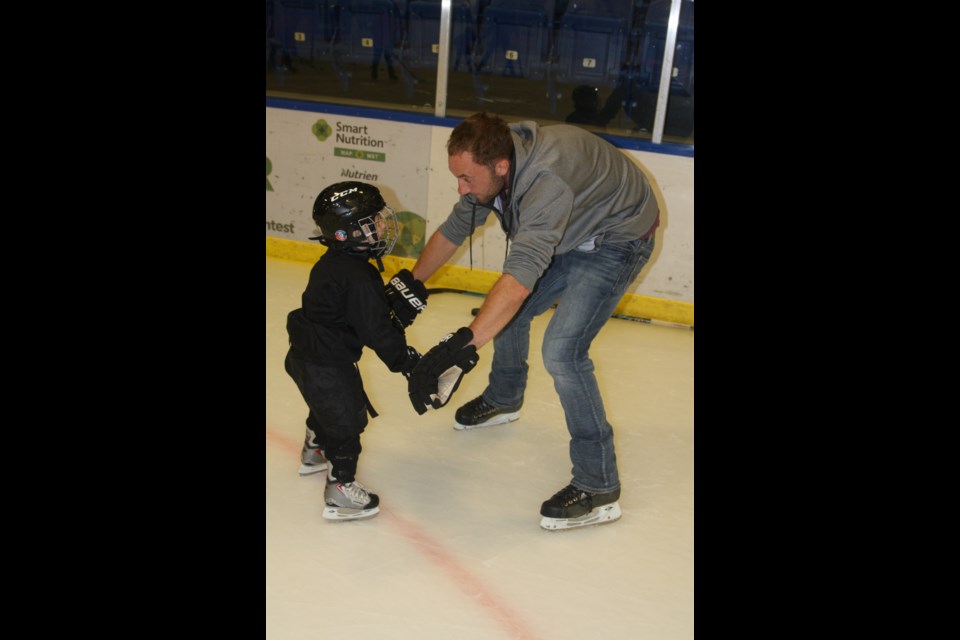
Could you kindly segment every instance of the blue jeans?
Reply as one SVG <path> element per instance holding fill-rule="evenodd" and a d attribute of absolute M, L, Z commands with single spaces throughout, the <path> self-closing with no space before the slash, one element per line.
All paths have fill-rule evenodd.
<path fill-rule="evenodd" d="M 560 399 L 571 439 L 569 448 L 572 465 L 572 483 L 578 488 L 589 492 L 606 493 L 620 488 L 612 428 L 608 422 L 589 354 L 590 345 L 650 257 L 655 243 L 652 235 L 650 239 L 603 245 L 594 252 L 573 251 L 556 256 L 514 318 L 494 339 L 494 352 L 489 382 L 482 396 L 493 406 L 503 408 L 519 407 L 522 403 L 527 379 L 531 321 L 557 302 L 558 306 L 544 333 L 542 353 L 544 365 L 551 376 Z"/>

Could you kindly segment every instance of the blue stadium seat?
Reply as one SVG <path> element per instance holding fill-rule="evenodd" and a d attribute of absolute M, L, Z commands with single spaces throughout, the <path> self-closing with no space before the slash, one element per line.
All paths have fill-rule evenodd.
<path fill-rule="evenodd" d="M 625 101 L 624 111 L 640 129 L 653 130 L 671 4 L 670 0 L 653 0 L 647 8 L 640 30 L 637 61 L 630 75 L 629 93 Z M 694 1 L 683 0 L 681 4 L 676 45 L 669 89 L 664 134 L 685 138 L 693 135 L 694 121 Z"/>
<path fill-rule="evenodd" d="M 366 65 L 372 77 L 378 77 L 380 60 L 385 63 L 390 77 L 395 79 L 398 66 L 408 84 L 408 96 L 412 95 L 412 82 L 416 81 L 405 68 L 397 55 L 403 36 L 402 16 L 404 7 L 393 0 L 331 0 L 337 11 L 338 32 L 333 44 L 337 64 L 354 63 Z M 346 74 L 340 78 L 345 92 L 347 88 Z"/>
<path fill-rule="evenodd" d="M 330 50 L 330 39 L 335 28 L 329 0 L 274 0 L 273 33 L 275 42 L 285 59 L 284 64 L 291 64 L 294 57 L 312 64 L 317 59 L 329 58 Z"/>
<path fill-rule="evenodd" d="M 408 4 L 408 19 L 403 59 L 405 64 L 410 68 L 436 69 L 439 55 L 439 27 L 441 11 L 441 0 L 411 0 Z M 473 72 L 472 57 L 477 36 L 476 29 L 476 15 L 474 9 L 474 0 L 452 0 L 450 56 L 450 72 L 458 71 Z"/>
<path fill-rule="evenodd" d="M 400 42 L 402 36 L 399 7 L 394 0 L 333 0 L 338 10 L 338 18 L 339 32 L 336 47 L 340 60 L 346 62 L 363 62 L 370 63 L 387 54 L 392 60 L 395 49 Z"/>
<path fill-rule="evenodd" d="M 671 4 L 670 0 L 653 0 L 647 11 L 641 34 L 641 47 L 637 77 L 638 85 L 647 91 L 658 91 L 666 38 L 667 26 Z M 682 0 L 671 78 L 670 94 L 689 97 L 694 95 L 694 0 Z"/>
<path fill-rule="evenodd" d="M 474 83 L 478 103 L 484 104 L 487 85 L 479 80 L 479 76 L 521 78 L 529 80 L 546 79 L 546 94 L 549 98 L 551 112 L 556 111 L 556 93 L 553 88 L 551 65 L 555 4 L 556 0 L 491 0 L 484 6 L 481 1 L 478 36 L 473 62 L 477 79 Z"/>
<path fill-rule="evenodd" d="M 474 62 L 479 73 L 485 74 L 533 79 L 540 79 L 548 76 L 554 21 L 555 0 L 493 0 L 483 9 L 480 18 L 478 47 Z"/>
<path fill-rule="evenodd" d="M 555 81 L 566 83 L 577 83 L 600 87 L 615 87 L 622 70 L 628 65 L 628 53 L 629 35 L 633 19 L 634 0 L 571 0 L 559 20 L 556 45 Z"/>

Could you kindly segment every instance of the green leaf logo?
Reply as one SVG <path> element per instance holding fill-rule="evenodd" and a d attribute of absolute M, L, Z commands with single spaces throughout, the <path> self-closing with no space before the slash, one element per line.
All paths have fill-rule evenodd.
<path fill-rule="evenodd" d="M 271 172 L 272 168 L 272 164 L 268 157 L 266 160 L 266 174 L 268 177 Z M 266 191 L 273 191 L 273 189 L 268 178 L 266 180 Z"/>
<path fill-rule="evenodd" d="M 419 257 L 424 247 L 426 231 L 426 222 L 424 218 L 415 212 L 405 211 L 398 211 L 396 215 L 399 225 L 399 239 L 390 254 L 397 256 L 414 258 Z"/>
<path fill-rule="evenodd" d="M 332 129 L 324 119 L 319 119 L 312 127 L 312 132 L 317 138 L 321 142 L 325 141 L 332 133 Z"/>

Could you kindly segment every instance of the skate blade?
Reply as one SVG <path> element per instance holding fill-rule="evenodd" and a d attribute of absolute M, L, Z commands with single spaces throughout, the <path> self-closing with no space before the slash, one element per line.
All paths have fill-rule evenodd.
<path fill-rule="evenodd" d="M 455 421 L 454 430 L 469 430 L 499 425 L 515 421 L 520 418 L 520 411 L 516 412 L 498 415 L 483 423 L 475 425 L 464 425 Z"/>
<path fill-rule="evenodd" d="M 322 464 L 311 465 L 307 465 L 301 464 L 299 471 L 300 476 L 310 475 L 322 471 L 326 471 L 329 465 L 326 463 L 320 463 Z"/>
<path fill-rule="evenodd" d="M 594 509 L 589 513 L 579 517 L 566 519 L 545 517 L 541 520 L 540 527 L 549 531 L 554 531 L 565 530 L 608 523 L 620 519 L 622 514 L 618 502 L 614 502 Z"/>
<path fill-rule="evenodd" d="M 345 507 L 328 506 L 324 508 L 323 518 L 327 520 L 334 521 L 360 520 L 375 517 L 379 512 L 379 506 L 369 509 L 353 509 Z"/>

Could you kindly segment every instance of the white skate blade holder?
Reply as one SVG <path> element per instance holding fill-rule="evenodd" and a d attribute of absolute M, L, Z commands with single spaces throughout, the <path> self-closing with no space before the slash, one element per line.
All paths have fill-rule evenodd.
<path fill-rule="evenodd" d="M 566 519 L 543 517 L 540 524 L 541 528 L 550 531 L 555 531 L 564 530 L 608 523 L 620 519 L 622 514 L 618 501 L 610 504 L 605 505 L 595 508 L 590 512 L 579 517 Z"/>
<path fill-rule="evenodd" d="M 439 376 L 438 381 L 438 393 L 430 395 L 431 400 L 437 400 L 442 406 L 446 404 L 450 397 L 453 391 L 464 374 L 461 368 L 457 366 L 452 366 Z"/>
<path fill-rule="evenodd" d="M 323 513 L 323 518 L 327 520 L 336 521 L 344 521 L 361 520 L 371 518 L 375 516 L 379 513 L 379 506 L 369 509 L 355 509 L 344 507 L 330 506 L 326 506 Z"/>

